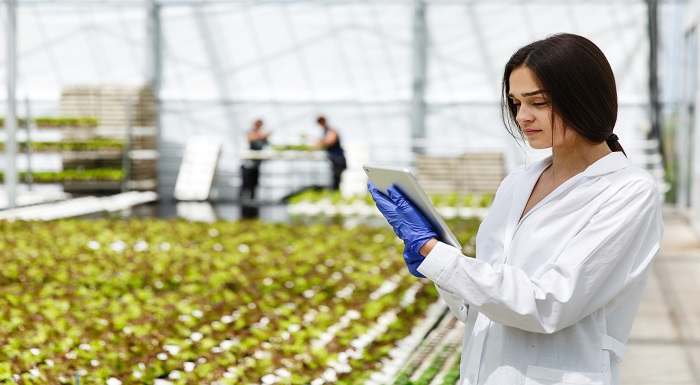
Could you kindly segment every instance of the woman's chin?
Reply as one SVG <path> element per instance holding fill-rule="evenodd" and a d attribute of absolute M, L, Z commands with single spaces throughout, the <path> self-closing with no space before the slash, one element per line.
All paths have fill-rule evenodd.
<path fill-rule="evenodd" d="M 531 148 L 538 150 L 550 148 L 552 147 L 550 142 L 546 144 L 540 141 L 534 140 L 528 140 L 528 143 Z"/>

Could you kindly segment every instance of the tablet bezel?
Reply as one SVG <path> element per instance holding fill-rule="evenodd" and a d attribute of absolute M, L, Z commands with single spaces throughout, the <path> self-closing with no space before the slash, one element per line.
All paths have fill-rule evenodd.
<path fill-rule="evenodd" d="M 387 188 L 393 185 L 397 187 L 402 194 L 424 215 L 431 225 L 438 236 L 440 241 L 455 247 L 461 250 L 462 247 L 437 210 L 410 170 L 406 168 L 397 168 L 364 164 L 363 169 L 369 178 L 381 193 L 387 196 Z"/>

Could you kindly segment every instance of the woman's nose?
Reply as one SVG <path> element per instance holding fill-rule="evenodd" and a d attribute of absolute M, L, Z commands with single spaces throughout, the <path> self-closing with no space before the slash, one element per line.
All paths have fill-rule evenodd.
<path fill-rule="evenodd" d="M 516 116 L 516 121 L 519 123 L 533 121 L 534 117 L 530 110 L 525 106 L 521 105 L 518 109 Z"/>

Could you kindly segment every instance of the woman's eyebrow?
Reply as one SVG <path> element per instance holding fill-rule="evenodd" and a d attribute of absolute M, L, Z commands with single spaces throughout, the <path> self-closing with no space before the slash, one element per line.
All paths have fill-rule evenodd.
<path fill-rule="evenodd" d="M 524 93 L 521 94 L 522 97 L 528 97 L 540 94 L 544 94 L 546 92 L 543 90 L 537 90 L 533 91 Z M 507 96 L 511 98 L 512 98 L 515 96 L 511 93 L 510 92 Z"/>

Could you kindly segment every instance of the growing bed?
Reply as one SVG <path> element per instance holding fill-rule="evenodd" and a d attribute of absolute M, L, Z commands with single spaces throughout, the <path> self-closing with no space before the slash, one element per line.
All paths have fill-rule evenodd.
<path fill-rule="evenodd" d="M 255 222 L 192 223 L 179 220 L 156 220 L 78 219 L 46 222 L 0 222 L 2 265 L 0 278 L 0 382 L 12 381 L 28 384 L 90 383 L 101 384 L 269 384 L 276 383 L 297 384 L 333 382 L 344 384 L 361 384 L 390 359 L 389 352 L 422 320 L 426 309 L 438 299 L 432 283 L 408 275 L 401 257 L 402 246 L 388 227 L 345 227 L 329 223 L 301 226 Z M 469 243 L 479 221 L 461 221 L 454 228 L 461 242 Z"/>

